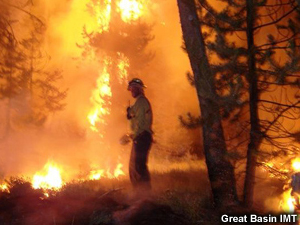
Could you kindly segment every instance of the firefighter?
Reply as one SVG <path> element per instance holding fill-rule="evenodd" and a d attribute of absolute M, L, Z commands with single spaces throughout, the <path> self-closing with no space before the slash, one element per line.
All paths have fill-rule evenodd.
<path fill-rule="evenodd" d="M 129 167 L 129 172 L 130 180 L 132 184 L 134 189 L 138 191 L 148 191 L 151 189 L 150 176 L 147 164 L 148 156 L 151 147 L 152 141 L 152 112 L 151 105 L 149 101 L 146 97 L 144 93 L 145 86 L 141 79 L 137 78 L 133 78 L 128 84 L 128 89 L 131 93 L 132 97 L 136 99 L 135 103 L 127 108 L 127 119 L 130 120 L 130 125 L 132 133 L 130 135 L 133 141 L 130 158 Z"/>

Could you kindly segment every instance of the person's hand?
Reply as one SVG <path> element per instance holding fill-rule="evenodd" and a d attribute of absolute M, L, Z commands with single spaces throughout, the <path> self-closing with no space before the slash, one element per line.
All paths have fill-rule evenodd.
<path fill-rule="evenodd" d="M 131 113 L 131 107 L 127 107 L 126 112 L 127 110 L 127 118 L 129 121 L 132 117 L 130 111 Z"/>
<path fill-rule="evenodd" d="M 119 141 L 121 145 L 128 145 L 126 144 L 130 143 L 131 138 L 129 134 L 124 134 L 120 139 Z"/>

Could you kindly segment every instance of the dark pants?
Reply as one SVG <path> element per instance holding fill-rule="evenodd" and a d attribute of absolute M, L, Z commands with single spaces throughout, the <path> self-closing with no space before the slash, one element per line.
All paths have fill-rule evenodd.
<path fill-rule="evenodd" d="M 145 131 L 139 135 L 133 142 L 133 144 L 130 157 L 129 170 L 130 179 L 132 184 L 134 188 L 147 190 L 151 189 L 150 176 L 147 164 L 149 151 L 151 147 L 152 141 L 152 136 L 149 132 Z"/>

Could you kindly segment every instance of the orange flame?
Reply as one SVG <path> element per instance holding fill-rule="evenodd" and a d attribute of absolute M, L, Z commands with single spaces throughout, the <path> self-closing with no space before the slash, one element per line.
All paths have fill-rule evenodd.
<path fill-rule="evenodd" d="M 110 110 L 109 105 L 111 104 L 109 100 L 112 95 L 111 89 L 110 86 L 110 75 L 108 72 L 108 67 L 110 64 L 110 59 L 109 61 L 108 58 L 104 61 L 104 68 L 102 72 L 97 80 L 97 89 L 94 90 L 90 99 L 93 104 L 93 108 L 89 113 L 87 117 L 90 123 L 90 126 L 92 130 L 98 132 L 97 123 L 101 123 L 103 124 L 105 123 L 104 116 L 110 114 Z"/>
<path fill-rule="evenodd" d="M 128 73 L 127 70 L 129 67 L 129 60 L 123 53 L 117 52 L 116 58 L 105 57 L 104 62 L 104 66 L 103 70 L 97 80 L 97 87 L 92 93 L 91 101 L 94 107 L 89 112 L 87 117 L 89 121 L 91 130 L 99 132 L 98 124 L 105 124 L 104 116 L 110 114 L 110 104 L 111 106 L 110 98 L 112 94 L 110 86 L 110 78 L 109 69 L 112 64 L 118 68 L 118 80 L 121 84 L 125 80 L 127 80 Z M 143 5 L 140 1 L 136 0 L 121 0 L 116 3 L 117 9 L 115 11 L 119 13 L 122 20 L 127 23 L 136 20 L 142 16 L 143 12 Z M 106 0 L 102 1 L 98 1 L 95 3 L 91 3 L 95 13 L 99 27 L 100 33 L 104 31 L 108 31 L 110 27 L 110 23 L 112 18 L 112 4 L 111 0 Z M 102 137 L 103 135 L 101 132 L 100 134 Z"/>
<path fill-rule="evenodd" d="M 129 59 L 123 54 L 119 52 L 117 54 L 119 58 L 118 60 L 118 64 L 117 66 L 119 70 L 119 82 L 122 83 L 125 79 L 126 81 L 128 77 L 128 73 L 127 69 L 129 68 Z"/>
<path fill-rule="evenodd" d="M 93 8 L 95 11 L 96 16 L 99 27 L 100 33 L 101 33 L 104 31 L 108 31 L 109 29 L 109 25 L 111 18 L 111 0 L 105 0 L 103 4 L 100 4 L 100 1 L 97 2 L 95 6 L 93 3 L 91 3 Z"/>
<path fill-rule="evenodd" d="M 39 172 L 34 175 L 32 181 L 32 185 L 34 189 L 52 189 L 56 190 L 61 188 L 63 184 L 62 179 L 60 173 L 61 173 L 59 168 L 51 162 L 49 162 L 44 166 L 44 170 L 43 172 Z"/>
<path fill-rule="evenodd" d="M 1 184 L 0 185 L 0 190 L 3 192 L 9 192 L 8 185 L 5 183 Z"/>
<path fill-rule="evenodd" d="M 94 132 L 99 132 L 99 129 L 97 128 L 97 124 L 105 124 L 105 116 L 110 114 L 111 108 L 110 109 L 111 104 L 110 99 L 112 97 L 112 93 L 110 85 L 110 75 L 108 71 L 110 66 L 114 62 L 107 56 L 104 61 L 104 66 L 103 70 L 97 80 L 97 88 L 92 92 L 92 96 L 90 99 L 93 105 L 93 107 L 90 111 L 87 117 L 89 121 L 91 130 L 96 131 Z M 118 81 L 121 83 L 127 79 L 128 75 L 127 69 L 129 68 L 129 59 L 122 53 L 118 52 L 116 57 L 118 57 L 116 61 L 118 70 Z M 99 134 L 102 135 L 104 134 Z"/>
<path fill-rule="evenodd" d="M 280 203 L 280 207 L 284 212 L 289 213 L 293 213 L 295 208 L 295 200 L 291 195 L 291 191 L 292 189 L 291 188 L 289 189 L 283 193 L 281 202 Z"/>
<path fill-rule="evenodd" d="M 118 11 L 120 12 L 121 18 L 124 22 L 128 23 L 132 21 L 134 21 L 138 19 L 142 16 L 144 7 L 143 6 L 141 2 L 134 0 L 121 0 L 118 4 Z"/>
<path fill-rule="evenodd" d="M 282 199 L 280 203 L 280 208 L 284 211 L 288 213 L 293 213 L 295 209 L 295 205 L 298 204 L 295 199 L 291 194 L 292 188 L 290 188 L 282 194 Z M 298 172 L 300 172 L 300 158 L 295 158 L 297 159 L 292 160 L 291 166 L 293 171 L 292 171 L 293 173 Z"/>
<path fill-rule="evenodd" d="M 138 19 L 142 16 L 144 8 L 143 4 L 139 1 L 135 0 L 120 0 L 117 4 L 117 8 L 116 10 L 120 15 L 121 18 L 124 22 L 129 23 Z M 111 0 L 105 0 L 102 2 L 99 1 L 94 4 L 93 2 L 90 3 L 92 7 L 94 10 L 99 28 L 98 27 L 100 34 L 104 31 L 108 31 L 110 27 L 110 23 L 112 18 L 112 4 Z"/>
<path fill-rule="evenodd" d="M 89 177 L 90 180 L 98 180 L 104 177 L 104 178 L 115 179 L 113 178 L 118 178 L 123 175 L 125 175 L 125 174 L 122 169 L 123 165 L 120 163 L 119 163 L 114 171 L 113 175 L 108 169 L 105 173 L 105 170 L 102 169 L 96 170 L 91 171 Z"/>
<path fill-rule="evenodd" d="M 296 172 L 300 172 L 300 158 L 297 158 L 293 160 L 292 163 L 292 167 L 295 173 Z"/>

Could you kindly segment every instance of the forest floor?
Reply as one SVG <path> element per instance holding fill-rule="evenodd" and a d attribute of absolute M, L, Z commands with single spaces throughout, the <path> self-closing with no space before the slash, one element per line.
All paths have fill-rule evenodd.
<path fill-rule="evenodd" d="M 210 186 L 208 180 L 206 171 L 202 169 L 193 169 L 185 170 L 173 169 L 167 172 L 161 173 L 152 171 L 152 191 L 150 195 L 144 196 L 137 195 L 132 189 L 127 176 L 120 179 L 103 179 L 96 181 L 74 181 L 66 184 L 61 190 L 49 192 L 47 198 L 42 190 L 36 190 L 31 187 L 31 184 L 22 178 L 11 178 L 9 192 L 4 192 L 0 193 L 0 225 L 8 224 L 13 225 L 121 225 L 186 225 L 206 224 L 209 225 L 222 224 L 221 219 L 222 214 L 227 213 L 232 215 L 246 213 L 248 210 L 238 209 L 220 211 L 213 207 L 211 199 Z"/>

